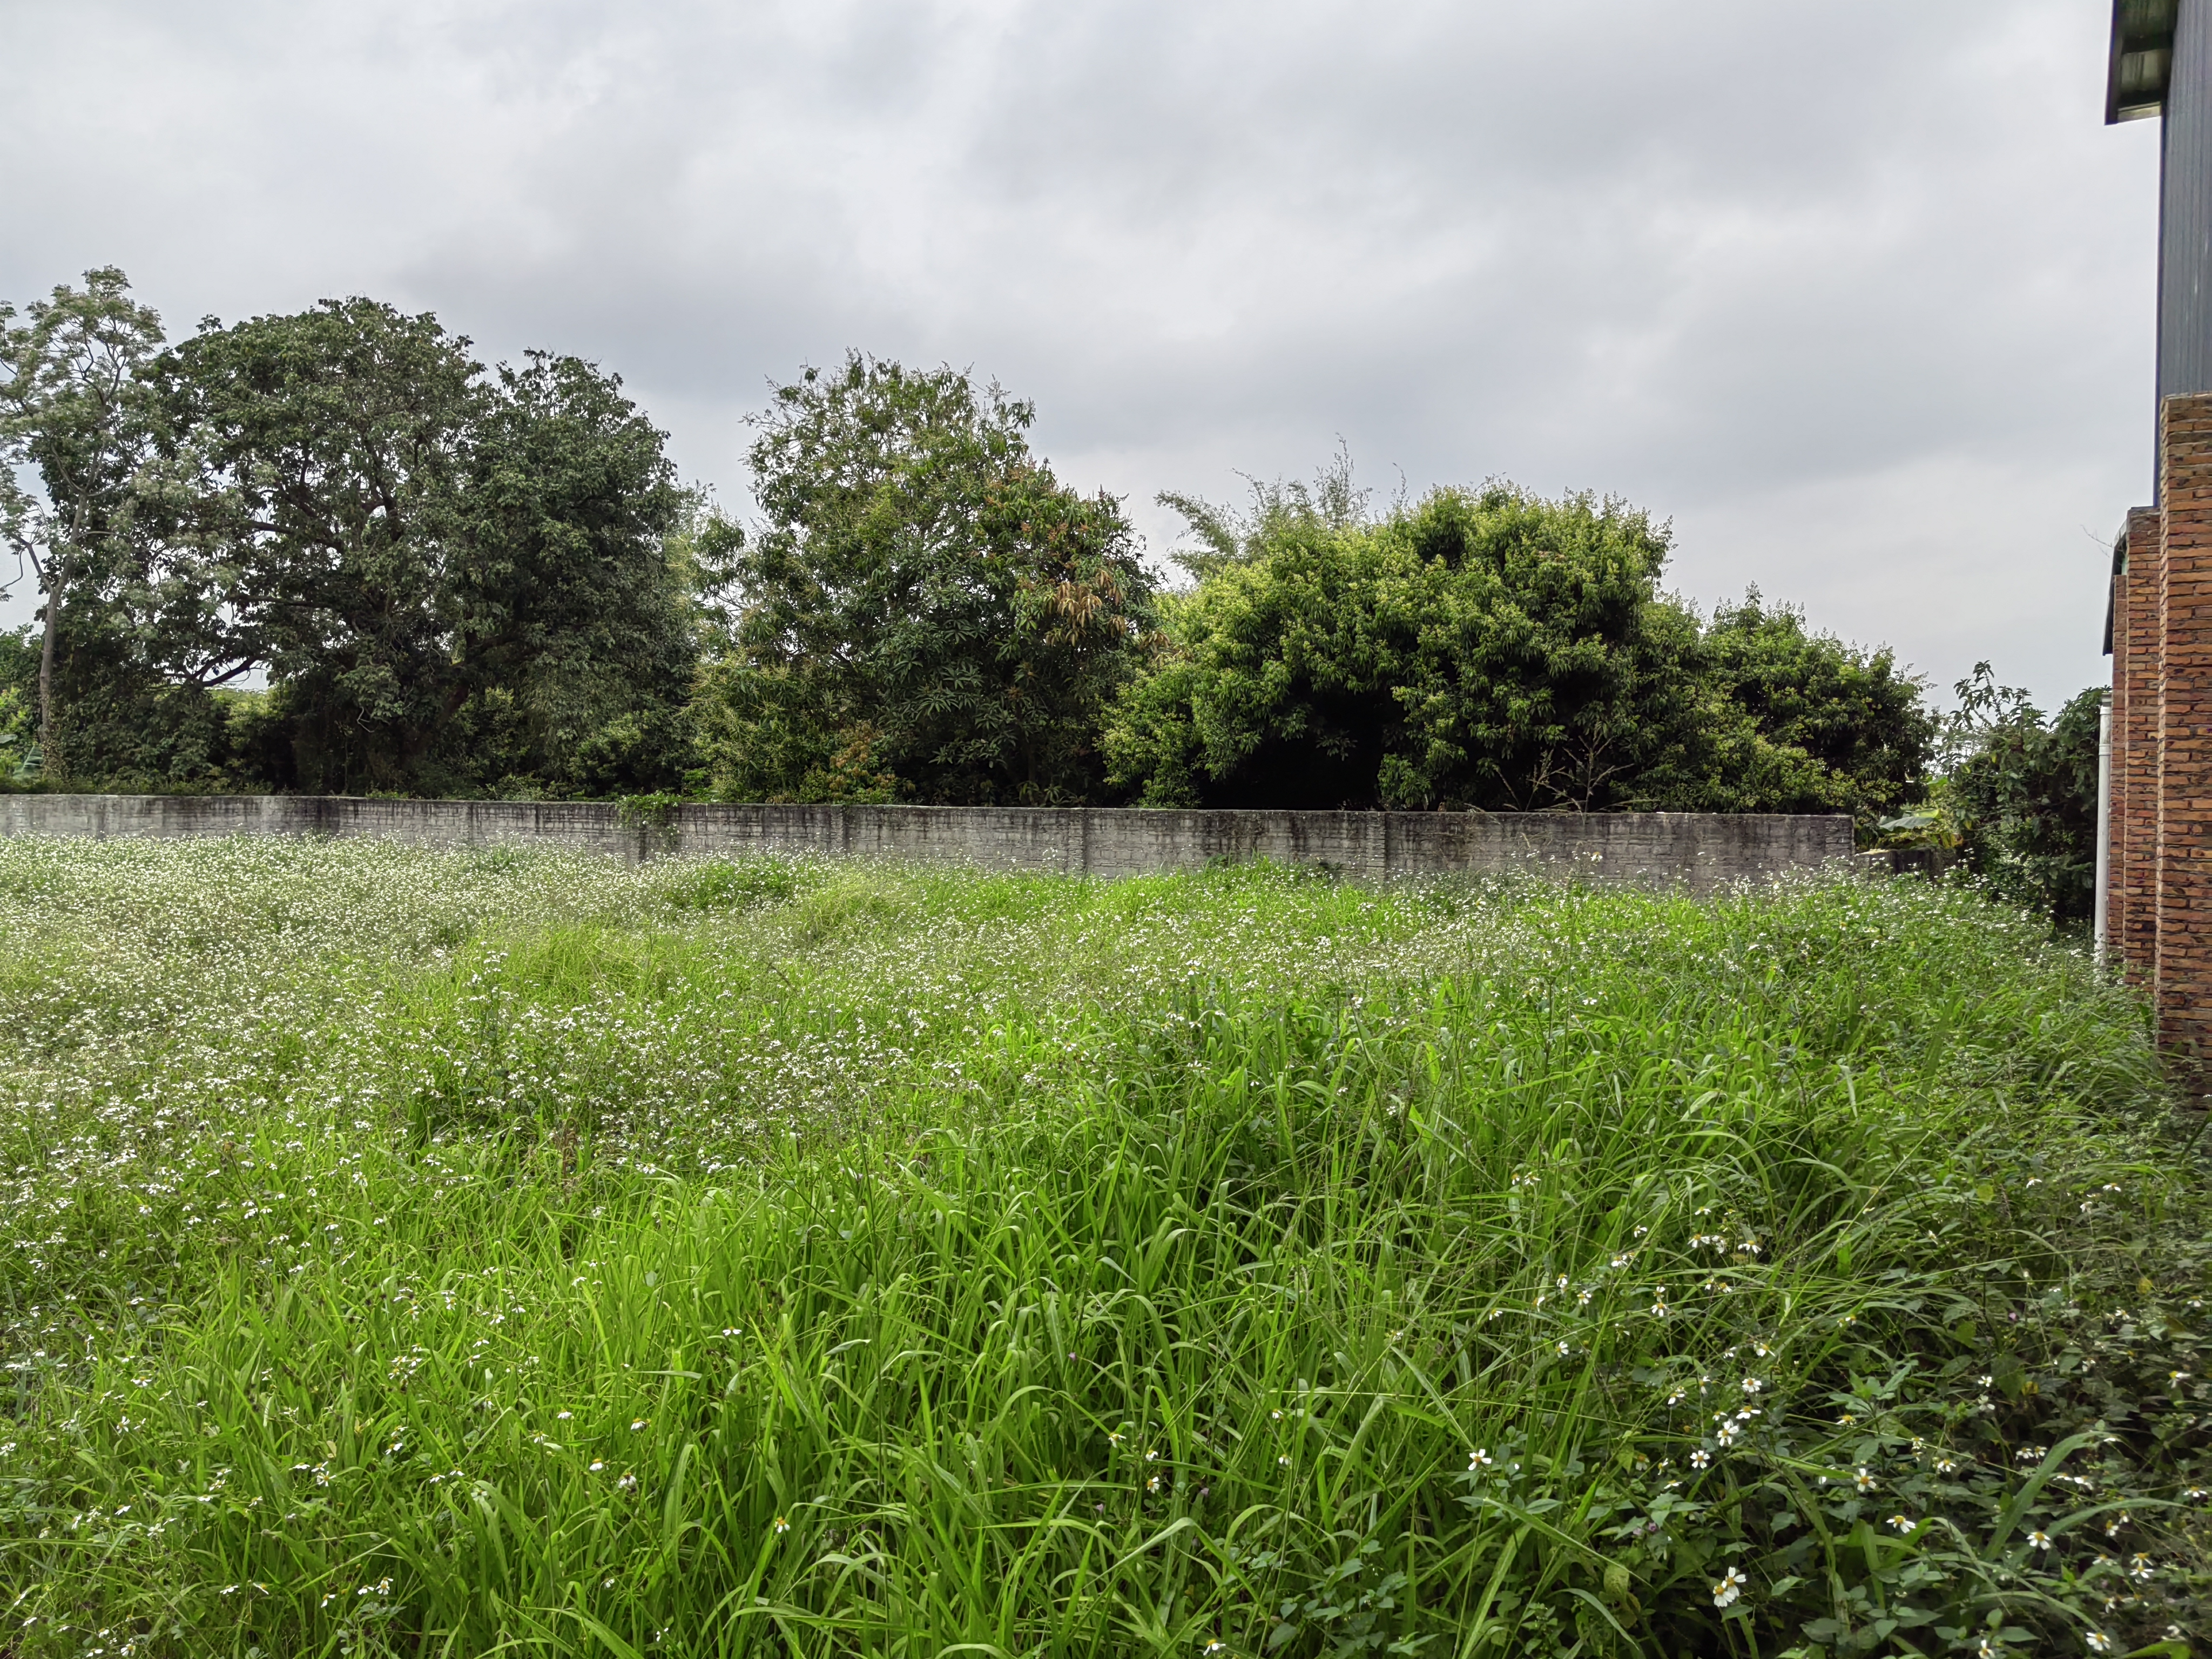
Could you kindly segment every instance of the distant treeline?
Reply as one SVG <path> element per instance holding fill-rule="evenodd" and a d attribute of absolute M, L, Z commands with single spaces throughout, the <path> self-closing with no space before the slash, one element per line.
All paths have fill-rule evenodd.
<path fill-rule="evenodd" d="M 1925 799 L 1944 727 L 1887 649 L 1850 646 L 1756 592 L 1704 617 L 1662 588 L 1669 532 L 1626 504 L 1585 495 L 1548 500 L 1498 481 L 1376 506 L 1341 455 L 1313 482 L 1260 486 L 1241 511 L 1168 495 L 1189 527 L 1173 585 L 1146 564 L 1120 501 L 1069 489 L 1028 446 L 1033 407 L 964 373 L 853 356 L 775 391 L 749 450 L 759 522 L 743 528 L 677 477 L 659 433 L 600 367 L 553 353 L 488 367 L 434 319 L 356 298 L 167 339 L 116 270 L 23 310 L 0 308 L 0 519 L 40 598 L 39 623 L 0 640 L 0 735 L 19 786 L 570 797 L 670 793 L 741 799 L 1454 809 L 1847 811 L 1870 830 Z"/>

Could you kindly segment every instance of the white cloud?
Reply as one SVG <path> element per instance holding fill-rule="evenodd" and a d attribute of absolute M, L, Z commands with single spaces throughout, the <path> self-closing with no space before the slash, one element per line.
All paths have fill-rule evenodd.
<path fill-rule="evenodd" d="M 1625 494 L 1678 525 L 1678 580 L 1705 599 L 1749 576 L 1846 634 L 1887 641 L 1947 685 L 1981 656 L 2051 701 L 2099 674 L 2102 537 L 2146 491 L 2156 133 L 2101 126 L 2104 9 L 2091 0 L 1595 0 L 1577 6 L 1157 0 L 579 4 L 6 0 L 0 112 L 0 294 L 20 299 L 112 260 L 178 325 L 362 291 L 437 312 L 496 352 L 547 343 L 620 368 L 693 471 L 742 500 L 743 416 L 772 377 L 845 349 L 974 365 L 1039 403 L 1041 444 L 1074 480 L 1123 492 L 1157 533 L 1156 489 L 1238 494 L 1237 472 L 1306 472 L 1343 437 L 1376 483 L 1472 481 L 1490 474 Z"/>

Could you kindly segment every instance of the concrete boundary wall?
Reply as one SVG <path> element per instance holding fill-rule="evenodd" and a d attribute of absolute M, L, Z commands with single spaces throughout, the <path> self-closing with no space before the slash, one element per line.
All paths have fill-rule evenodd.
<path fill-rule="evenodd" d="M 625 823 L 614 804 L 428 800 L 288 796 L 162 796 L 0 794 L 0 836 L 195 837 L 254 834 L 378 837 L 440 848 L 527 843 L 611 855 L 631 862 L 654 856 L 765 853 L 954 864 L 997 870 L 1118 876 L 1255 858 L 1328 866 L 1364 878 L 1522 871 L 1601 882 L 1682 886 L 1696 891 L 1851 859 L 1852 824 L 1847 817 L 1645 813 L 1589 815 L 1036 808 L 696 805 L 675 808 L 665 824 Z"/>

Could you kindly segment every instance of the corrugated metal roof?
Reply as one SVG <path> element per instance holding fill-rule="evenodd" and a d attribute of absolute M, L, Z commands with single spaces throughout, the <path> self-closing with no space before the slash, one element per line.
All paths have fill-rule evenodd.
<path fill-rule="evenodd" d="M 2171 70 L 2173 44 L 2181 0 L 2114 0 L 2106 101 L 2107 124 L 2157 115 L 2163 110 Z"/>

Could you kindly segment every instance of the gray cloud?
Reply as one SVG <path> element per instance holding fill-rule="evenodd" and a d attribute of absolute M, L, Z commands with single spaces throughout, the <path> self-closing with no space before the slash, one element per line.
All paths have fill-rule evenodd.
<path fill-rule="evenodd" d="M 973 365 L 1040 404 L 1039 441 L 1068 477 L 1128 495 L 1157 545 L 1174 527 L 1148 501 L 1162 487 L 1235 495 L 1238 473 L 1305 472 L 1343 439 L 1384 489 L 1507 474 L 1538 488 L 1613 490 L 1675 521 L 1678 585 L 1708 602 L 1753 580 L 1853 637 L 1886 641 L 1946 684 L 1982 656 L 2051 702 L 2101 674 L 2102 539 L 2148 486 L 2155 128 L 2103 128 L 2100 0 L 1857 0 L 1779 8 L 1747 0 L 1592 0 L 1578 6 L 1018 1 L 604 4 L 0 0 L 0 295 L 23 299 L 96 263 L 119 262 L 177 328 L 361 291 L 436 311 L 495 353 L 550 343 L 621 369 L 691 471 L 743 501 L 742 422 L 770 378 L 846 348 Z"/>

